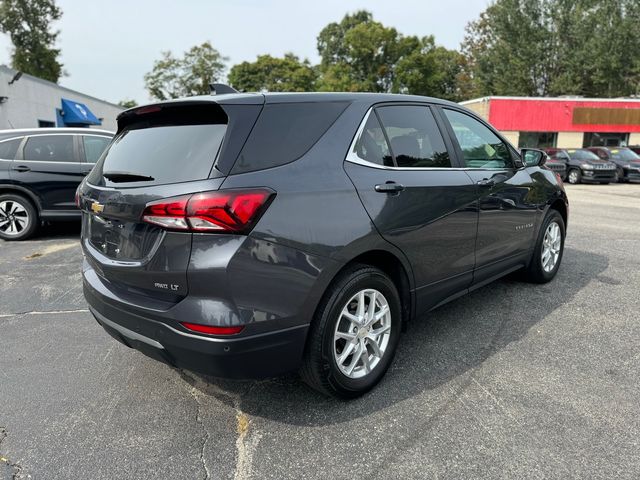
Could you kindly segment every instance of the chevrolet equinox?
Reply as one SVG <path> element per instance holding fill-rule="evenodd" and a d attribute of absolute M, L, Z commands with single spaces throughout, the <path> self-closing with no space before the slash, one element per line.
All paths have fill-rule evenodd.
<path fill-rule="evenodd" d="M 359 396 L 381 381 L 393 358 L 404 323 L 510 272 L 521 270 L 528 281 L 541 283 L 553 280 L 561 263 L 569 205 L 560 178 L 544 166 L 545 153 L 531 149 L 515 150 L 499 133 L 473 113 L 456 104 L 427 97 L 385 94 L 319 93 L 248 94 L 228 93 L 163 102 L 127 110 L 118 116 L 118 132 L 89 175 L 79 186 L 76 200 L 82 212 L 83 284 L 89 308 L 101 326 L 121 343 L 177 367 L 222 377 L 257 378 L 298 370 L 305 381 L 320 392 L 344 398 Z"/>

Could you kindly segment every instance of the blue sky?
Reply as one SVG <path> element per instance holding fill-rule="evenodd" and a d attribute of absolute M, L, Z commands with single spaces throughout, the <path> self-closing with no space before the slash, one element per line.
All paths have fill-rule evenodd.
<path fill-rule="evenodd" d="M 97 1 L 57 0 L 64 16 L 54 26 L 61 31 L 59 41 L 65 70 L 70 74 L 59 82 L 70 88 L 114 102 L 128 97 L 145 103 L 149 98 L 143 86 L 143 77 L 164 49 L 179 54 L 196 44 L 209 40 L 219 51 L 230 58 L 229 65 L 255 59 L 256 55 L 267 53 L 278 56 L 290 51 L 313 62 L 317 61 L 316 36 L 327 23 L 340 20 L 347 12 L 363 9 L 371 10 L 375 19 L 408 35 L 435 35 L 437 43 L 450 48 L 457 48 L 462 40 L 466 23 L 476 18 L 490 0 L 386 0 L 325 0 L 310 2 L 291 0 L 184 0 L 179 2 L 164 0 L 124 0 Z M 10 43 L 8 37 L 0 34 L 0 64 L 10 64 Z"/>

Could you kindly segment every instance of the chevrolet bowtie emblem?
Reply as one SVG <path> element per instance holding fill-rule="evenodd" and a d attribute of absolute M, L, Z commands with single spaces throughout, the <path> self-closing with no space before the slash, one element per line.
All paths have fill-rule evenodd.
<path fill-rule="evenodd" d="M 103 212 L 105 206 L 97 202 L 93 202 L 90 207 L 93 212 L 97 214 Z"/>

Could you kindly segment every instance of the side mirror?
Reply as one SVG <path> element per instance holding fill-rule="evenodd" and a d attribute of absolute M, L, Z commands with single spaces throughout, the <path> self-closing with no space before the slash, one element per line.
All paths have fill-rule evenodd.
<path fill-rule="evenodd" d="M 521 154 L 523 162 L 526 167 L 539 166 L 543 166 L 548 158 L 547 154 L 541 150 L 537 149 L 521 148 Z"/>

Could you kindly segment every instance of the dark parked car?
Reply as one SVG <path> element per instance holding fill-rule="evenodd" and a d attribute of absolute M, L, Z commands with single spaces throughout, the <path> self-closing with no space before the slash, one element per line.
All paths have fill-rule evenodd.
<path fill-rule="evenodd" d="M 521 269 L 529 280 L 543 283 L 555 277 L 562 257 L 568 211 L 567 197 L 555 174 L 542 167 L 542 151 L 522 150 L 526 160 L 487 123 L 457 104 L 419 96 L 372 94 L 269 94 L 206 95 L 135 108 L 119 114 L 116 138 L 78 191 L 83 217 L 82 246 L 84 250 L 83 285 L 90 310 L 104 329 L 122 343 L 178 367 L 225 377 L 263 377 L 299 370 L 304 380 L 319 391 L 346 398 L 360 395 L 378 383 L 392 361 L 404 323 L 506 274 Z"/>
<path fill-rule="evenodd" d="M 561 180 L 565 180 L 567 172 L 567 167 L 566 163 L 560 160 L 551 158 L 546 152 L 545 155 L 544 166 L 548 168 L 555 173 L 557 173 Z"/>
<path fill-rule="evenodd" d="M 596 154 L 599 158 L 615 163 L 617 168 L 617 179 L 621 182 L 636 180 L 640 180 L 640 156 L 629 148 L 623 147 L 590 147 L 589 150 Z"/>
<path fill-rule="evenodd" d="M 113 133 L 106 131 L 82 128 L 40 128 L 36 129 L 0 130 L 0 238 L 7 240 L 23 240 L 32 235 L 43 221 L 51 221 L 79 219 L 80 213 L 74 202 L 75 192 L 82 179 L 92 168 L 112 138 Z"/>
<path fill-rule="evenodd" d="M 617 181 L 616 166 L 614 163 L 601 159 L 592 152 L 586 149 L 570 149 L 548 148 L 545 150 L 553 161 L 563 161 L 567 166 L 567 179 L 569 183 L 576 184 L 585 182 L 606 184 Z"/>

